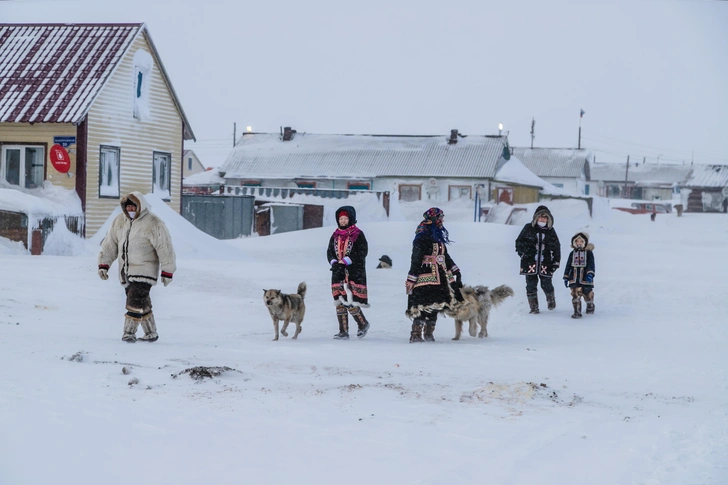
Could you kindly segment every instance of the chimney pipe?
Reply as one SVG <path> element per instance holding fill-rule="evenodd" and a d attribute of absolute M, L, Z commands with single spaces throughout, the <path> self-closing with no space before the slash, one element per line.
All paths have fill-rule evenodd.
<path fill-rule="evenodd" d="M 282 140 L 284 141 L 288 141 L 292 140 L 297 131 L 293 129 L 290 127 L 284 127 L 283 130 L 283 136 Z"/>
<path fill-rule="evenodd" d="M 448 143 L 449 145 L 456 144 L 457 142 L 458 133 L 458 129 L 452 129 L 450 133 L 450 138 L 448 139 Z"/>

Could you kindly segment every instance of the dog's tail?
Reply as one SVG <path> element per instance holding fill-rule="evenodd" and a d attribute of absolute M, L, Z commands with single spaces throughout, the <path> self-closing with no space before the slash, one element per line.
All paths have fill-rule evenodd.
<path fill-rule="evenodd" d="M 301 297 L 302 299 L 306 299 L 305 298 L 307 287 L 305 282 L 302 282 L 298 285 L 297 292 Z"/>
<path fill-rule="evenodd" d="M 514 296 L 514 292 L 512 288 L 506 285 L 501 285 L 491 290 L 491 299 L 494 306 L 496 306 L 503 302 L 507 297 Z"/>

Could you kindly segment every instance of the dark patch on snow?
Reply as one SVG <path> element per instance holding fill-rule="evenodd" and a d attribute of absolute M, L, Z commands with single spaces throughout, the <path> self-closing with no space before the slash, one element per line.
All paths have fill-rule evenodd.
<path fill-rule="evenodd" d="M 84 361 L 84 356 L 87 354 L 83 351 L 79 351 L 69 357 L 65 357 L 67 356 L 62 357 L 62 360 L 74 361 L 79 363 Z"/>
<path fill-rule="evenodd" d="M 237 372 L 241 372 L 237 370 L 226 366 L 214 366 L 210 367 L 206 366 L 197 366 L 183 370 L 176 374 L 171 374 L 172 378 L 176 378 L 181 375 L 188 374 L 192 378 L 198 381 L 200 381 L 206 378 L 211 378 L 220 376 L 224 372 L 230 371 Z"/>

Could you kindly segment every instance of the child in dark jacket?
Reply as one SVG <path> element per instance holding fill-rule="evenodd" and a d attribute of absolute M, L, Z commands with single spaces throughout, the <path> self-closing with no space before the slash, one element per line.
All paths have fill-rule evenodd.
<path fill-rule="evenodd" d="M 356 225 L 356 210 L 351 206 L 343 206 L 336 210 L 336 219 L 338 226 L 329 240 L 327 251 L 327 259 L 331 267 L 331 287 L 340 331 L 333 338 L 339 340 L 349 340 L 348 314 L 352 315 L 358 326 L 357 337 L 362 338 L 367 335 L 370 325 L 360 308 L 369 308 L 366 269 L 366 259 L 368 252 L 368 245 L 365 235 Z M 351 294 L 352 300 L 348 299 L 347 288 Z"/>
<path fill-rule="evenodd" d="M 581 297 L 583 297 L 586 303 L 586 314 L 593 314 L 595 310 L 594 297 L 595 258 L 593 253 L 594 245 L 589 242 L 589 235 L 585 232 L 579 232 L 571 238 L 571 246 L 573 249 L 569 255 L 565 269 L 563 279 L 566 287 L 571 289 L 572 300 L 574 311 L 572 318 L 582 318 L 582 312 Z"/>

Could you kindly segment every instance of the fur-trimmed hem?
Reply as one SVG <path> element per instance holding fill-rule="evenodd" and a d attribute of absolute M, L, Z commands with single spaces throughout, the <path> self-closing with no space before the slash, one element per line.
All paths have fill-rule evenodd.
<path fill-rule="evenodd" d="M 353 302 L 343 298 L 343 296 L 339 296 L 333 300 L 334 305 L 337 306 L 342 305 L 348 307 L 354 307 L 369 308 L 370 304 L 366 303 L 362 303 L 354 301 Z"/>
<path fill-rule="evenodd" d="M 408 308 L 405 313 L 411 320 L 413 320 L 419 317 L 424 313 L 430 313 L 433 311 L 439 312 L 444 310 L 446 308 L 450 308 L 453 302 L 443 302 L 441 303 L 437 303 L 426 305 L 419 305 L 415 307 Z"/>

